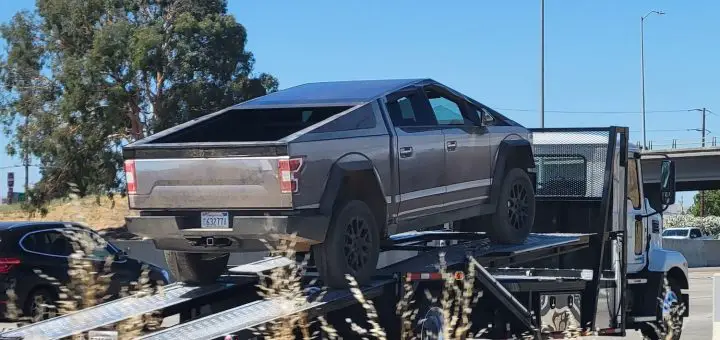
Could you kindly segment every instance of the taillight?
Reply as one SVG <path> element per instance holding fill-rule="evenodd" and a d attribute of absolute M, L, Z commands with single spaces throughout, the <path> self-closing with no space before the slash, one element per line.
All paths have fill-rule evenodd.
<path fill-rule="evenodd" d="M 16 258 L 0 258 L 0 274 L 6 274 L 15 266 L 21 263 L 20 259 Z"/>
<path fill-rule="evenodd" d="M 135 172 L 135 160 L 126 160 L 124 164 L 125 176 L 126 174 L 127 190 L 128 194 L 136 194 L 136 184 L 135 177 L 136 179 Z"/>
<path fill-rule="evenodd" d="M 290 159 L 283 159 L 279 160 L 278 166 L 280 174 L 280 187 L 282 193 L 296 193 L 298 190 L 298 179 L 297 174 L 300 170 L 303 164 L 303 158 L 292 158 Z"/>

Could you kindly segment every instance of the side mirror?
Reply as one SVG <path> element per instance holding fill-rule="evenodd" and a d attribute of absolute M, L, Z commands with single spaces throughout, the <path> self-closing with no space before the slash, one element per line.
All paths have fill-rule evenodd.
<path fill-rule="evenodd" d="M 661 200 L 662 204 L 666 205 L 670 205 L 675 203 L 676 194 L 675 173 L 675 163 L 671 160 L 663 160 L 661 164 L 660 187 Z"/>

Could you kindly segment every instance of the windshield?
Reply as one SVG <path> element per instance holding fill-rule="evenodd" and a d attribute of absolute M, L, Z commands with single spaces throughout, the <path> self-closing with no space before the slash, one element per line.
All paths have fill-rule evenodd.
<path fill-rule="evenodd" d="M 668 229 L 663 232 L 663 236 L 688 236 L 689 230 L 687 229 Z"/>

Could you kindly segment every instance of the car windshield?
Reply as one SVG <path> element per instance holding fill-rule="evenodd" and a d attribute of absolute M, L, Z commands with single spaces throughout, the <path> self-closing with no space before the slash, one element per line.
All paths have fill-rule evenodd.
<path fill-rule="evenodd" d="M 689 230 L 690 229 L 668 229 L 663 232 L 663 236 L 688 236 Z"/>

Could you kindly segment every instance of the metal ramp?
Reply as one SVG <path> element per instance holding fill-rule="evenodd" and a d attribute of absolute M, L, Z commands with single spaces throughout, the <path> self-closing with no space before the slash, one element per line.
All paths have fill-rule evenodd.
<path fill-rule="evenodd" d="M 165 286 L 159 293 L 142 297 L 130 296 L 114 300 L 75 312 L 21 327 L 0 334 L 0 339 L 55 339 L 62 338 L 118 323 L 129 318 L 189 302 L 193 300 L 215 294 L 238 285 L 234 282 L 220 282 L 212 285 L 198 286 L 176 283 Z M 269 258 L 232 268 L 231 272 L 235 274 L 257 274 L 269 271 L 275 268 L 288 265 L 289 261 L 276 258 Z M 256 281 L 245 275 L 244 280 L 252 283 Z"/>
<path fill-rule="evenodd" d="M 251 331 L 251 328 L 268 323 L 279 318 L 306 311 L 312 315 L 314 310 L 321 310 L 324 314 L 346 306 L 348 302 L 353 302 L 355 298 L 349 290 L 334 290 L 328 292 L 321 298 L 315 301 L 308 301 L 292 302 L 283 298 L 279 298 L 255 301 L 235 308 L 230 309 L 146 335 L 137 339 L 154 340 L 168 339 L 173 340 L 200 340 L 221 338 L 226 335 L 247 331 Z M 388 279 L 389 280 L 377 280 L 361 289 L 366 298 L 374 298 L 381 292 L 383 287 L 397 281 Z"/>

